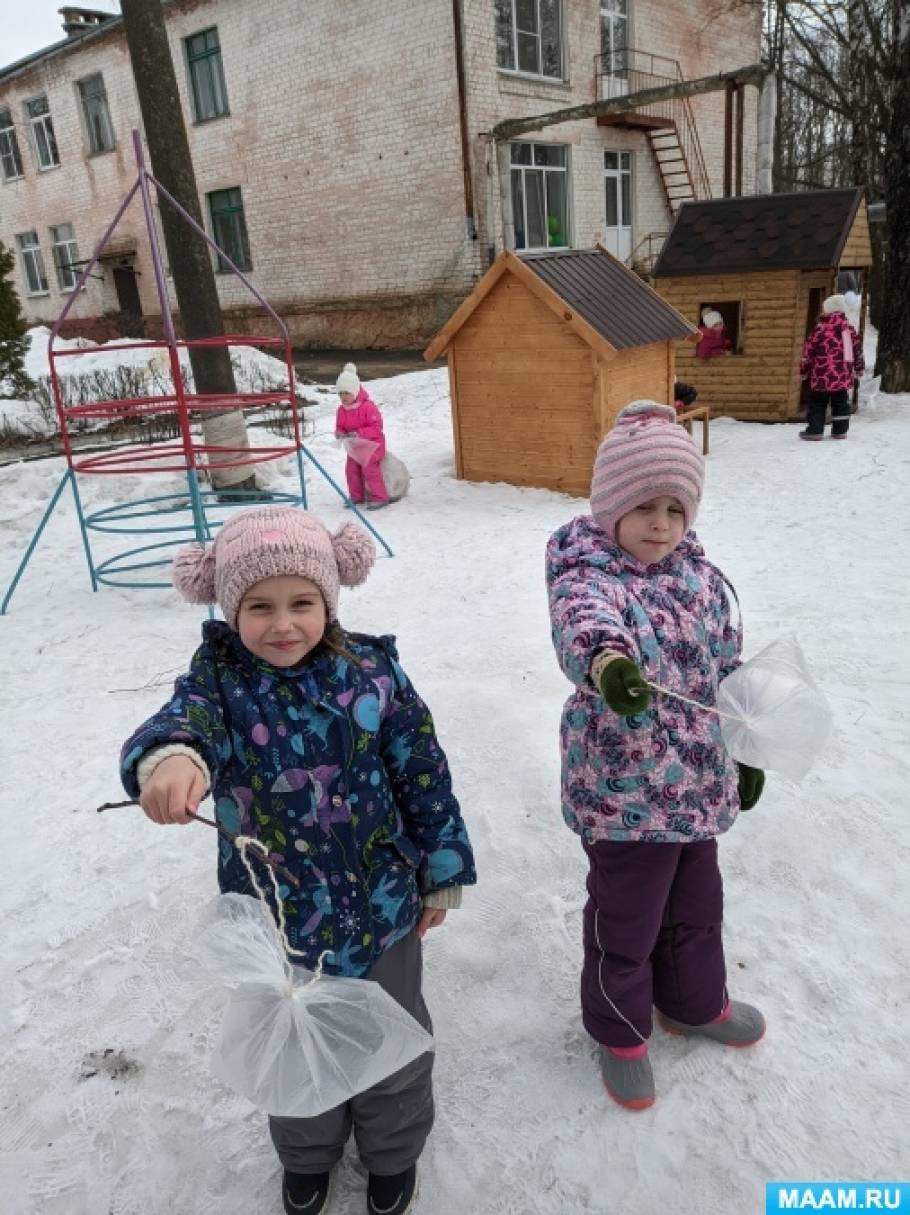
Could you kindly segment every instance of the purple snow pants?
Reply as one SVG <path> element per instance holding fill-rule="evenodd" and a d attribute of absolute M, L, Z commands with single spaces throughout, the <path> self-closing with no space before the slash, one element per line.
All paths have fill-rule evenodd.
<path fill-rule="evenodd" d="M 693 1025 L 707 1024 L 721 1013 L 727 1001 L 722 936 L 723 892 L 715 839 L 686 843 L 599 842 L 584 845 L 589 861 L 588 900 L 584 912 L 584 962 L 580 986 L 584 1027 L 596 1041 L 606 1046 L 632 1047 L 649 1038 L 652 1030 L 652 1005 L 672 1018 Z"/>

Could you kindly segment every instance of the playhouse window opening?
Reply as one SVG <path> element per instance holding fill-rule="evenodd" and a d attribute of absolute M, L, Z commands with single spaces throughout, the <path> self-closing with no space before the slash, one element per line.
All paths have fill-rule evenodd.
<path fill-rule="evenodd" d="M 519 250 L 543 249 L 568 246 L 568 148 L 563 145 L 536 144 L 515 141 L 511 146 L 511 179 L 515 248 Z"/>
<path fill-rule="evenodd" d="M 704 310 L 709 309 L 719 313 L 723 320 L 726 335 L 730 342 L 730 354 L 735 355 L 741 355 L 744 350 L 744 310 L 742 301 L 711 301 L 700 303 L 698 311 L 699 319 L 703 314 Z"/>

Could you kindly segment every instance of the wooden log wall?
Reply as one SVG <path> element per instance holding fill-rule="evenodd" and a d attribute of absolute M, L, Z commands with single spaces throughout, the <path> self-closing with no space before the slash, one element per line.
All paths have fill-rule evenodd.
<path fill-rule="evenodd" d="M 703 307 L 731 301 L 742 301 L 742 353 L 706 360 L 696 357 L 696 343 L 676 344 L 676 377 L 698 388 L 698 403 L 710 405 L 712 416 L 730 416 L 746 420 L 767 421 L 784 420 L 798 409 L 799 383 L 794 374 L 804 338 L 807 305 L 800 271 L 784 271 L 657 279 L 654 286 L 665 299 L 695 325 L 699 323 Z"/>
<path fill-rule="evenodd" d="M 840 265 L 845 268 L 867 268 L 871 266 L 873 259 L 865 199 L 860 204 L 840 258 Z"/>

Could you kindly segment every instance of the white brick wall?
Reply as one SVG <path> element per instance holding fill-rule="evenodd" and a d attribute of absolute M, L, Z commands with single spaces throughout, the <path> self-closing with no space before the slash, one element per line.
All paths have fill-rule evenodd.
<path fill-rule="evenodd" d="M 566 0 L 567 83 L 528 80 L 496 70 L 493 0 L 464 0 L 467 107 L 479 240 L 471 240 L 465 215 L 451 0 L 278 0 L 179 0 L 165 9 L 200 195 L 225 187 L 241 186 L 253 264 L 251 279 L 302 339 L 329 344 L 397 345 L 421 340 L 438 326 L 484 268 L 489 244 L 502 245 L 496 160 L 483 136 L 497 121 L 593 100 L 594 55 L 599 51 L 599 0 Z M 51 285 L 47 296 L 27 297 L 24 280 L 19 283 L 29 320 L 51 322 L 65 303 L 51 266 L 49 226 L 73 223 L 81 257 L 88 257 L 135 176 L 130 131 L 140 121 L 123 30 L 119 26 L 0 81 L 0 108 L 10 108 L 18 126 L 26 177 L 0 186 L 0 239 L 13 246 L 15 233 L 38 230 Z M 631 45 L 679 59 L 688 77 L 754 62 L 759 54 L 758 15 L 742 11 L 713 17 L 713 0 L 633 0 Z M 643 133 L 598 127 L 593 119 L 549 128 L 535 139 L 571 145 L 572 242 L 587 247 L 604 234 L 602 150 L 613 147 L 634 152 L 635 190 L 634 239 L 669 225 L 662 189 Z M 213 25 L 218 27 L 231 115 L 195 125 L 190 114 L 182 39 Z M 102 71 L 118 147 L 111 153 L 87 157 L 75 81 Z M 38 173 L 23 113 L 24 101 L 43 92 L 48 97 L 62 162 L 61 167 Z M 149 316 L 159 312 L 140 208 L 135 201 L 118 230 L 117 243 L 136 239 L 141 303 Z M 717 94 L 696 101 L 702 142 L 717 193 L 722 175 L 723 97 Z M 95 317 L 118 305 L 109 272 L 76 299 L 70 317 Z M 218 275 L 220 298 L 228 310 L 253 303 L 238 280 Z M 754 96 L 749 96 L 745 189 L 752 189 L 755 143 Z M 235 316 L 231 324 L 259 327 Z"/>

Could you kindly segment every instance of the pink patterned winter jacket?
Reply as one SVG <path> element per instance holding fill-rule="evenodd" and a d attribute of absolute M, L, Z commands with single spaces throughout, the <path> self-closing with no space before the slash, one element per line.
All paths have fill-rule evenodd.
<path fill-rule="evenodd" d="M 647 679 L 698 702 L 713 705 L 719 682 L 740 664 L 741 632 L 732 622 L 722 573 L 708 560 L 691 530 L 674 552 L 656 564 L 645 566 L 610 540 L 590 516 L 579 516 L 553 533 L 547 548 L 546 568 L 553 641 L 561 667 L 576 688 L 563 709 L 561 732 L 563 814 L 569 826 L 587 840 L 684 842 L 709 838 L 730 829 L 738 812 L 737 766 L 722 742 L 716 716 L 655 692 L 647 710 L 625 718 L 610 710 L 589 678 L 592 658 L 603 649 L 617 650 L 637 664 Z"/>
<path fill-rule="evenodd" d="M 854 379 L 859 377 L 864 369 L 864 360 L 859 336 L 845 315 L 838 312 L 821 317 L 810 334 L 804 346 L 800 367 L 800 379 L 808 379 L 810 389 L 820 392 L 835 392 L 852 389 Z M 848 348 L 852 355 L 852 361 L 846 357 Z"/>
<path fill-rule="evenodd" d="M 378 408 L 362 386 L 352 406 L 339 406 L 336 416 L 335 428 L 337 433 L 344 435 L 356 432 L 359 437 L 379 444 L 379 448 L 373 455 L 372 459 L 382 459 L 386 452 L 382 416 Z"/>

